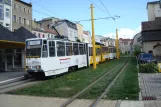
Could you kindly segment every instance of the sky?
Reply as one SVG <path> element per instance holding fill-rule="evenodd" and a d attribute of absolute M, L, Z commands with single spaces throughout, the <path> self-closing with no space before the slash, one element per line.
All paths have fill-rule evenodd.
<path fill-rule="evenodd" d="M 32 2 L 33 8 L 33 19 L 40 20 L 43 18 L 52 17 L 56 17 L 62 19 L 67 19 L 73 21 L 87 20 L 91 18 L 90 7 L 91 1 L 94 3 L 94 18 L 102 18 L 114 16 L 116 15 L 121 17 L 120 18 L 115 20 L 116 21 L 112 20 L 112 18 L 100 20 L 96 20 L 95 23 L 95 35 L 102 35 L 102 36 L 115 38 L 116 33 L 116 27 L 118 30 L 119 34 L 119 38 L 133 38 L 133 36 L 137 33 L 141 31 L 141 22 L 146 21 L 147 21 L 147 12 L 146 8 L 147 2 L 153 1 L 151 0 L 101 0 L 107 9 L 108 9 L 109 13 L 107 12 L 101 3 L 100 0 L 24 0 L 26 2 Z M 79 23 L 83 25 L 85 31 L 86 30 L 91 31 L 91 22 L 89 21 L 85 21 Z"/>

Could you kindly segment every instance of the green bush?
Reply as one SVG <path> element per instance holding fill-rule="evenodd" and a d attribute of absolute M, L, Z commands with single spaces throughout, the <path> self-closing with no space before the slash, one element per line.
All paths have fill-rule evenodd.
<path fill-rule="evenodd" d="M 158 72 L 157 65 L 153 63 L 147 63 L 145 64 L 140 64 L 139 69 L 141 74 L 142 73 L 154 73 Z"/>

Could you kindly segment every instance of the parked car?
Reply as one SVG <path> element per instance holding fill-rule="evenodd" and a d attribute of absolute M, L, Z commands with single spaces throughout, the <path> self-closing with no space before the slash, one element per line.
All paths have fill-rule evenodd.
<path fill-rule="evenodd" d="M 155 62 L 153 63 L 157 63 L 156 59 L 154 57 L 151 53 L 140 53 L 138 57 L 138 64 L 150 63 Z"/>

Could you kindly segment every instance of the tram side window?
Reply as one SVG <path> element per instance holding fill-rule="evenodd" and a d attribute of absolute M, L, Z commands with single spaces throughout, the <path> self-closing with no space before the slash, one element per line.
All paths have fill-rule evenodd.
<path fill-rule="evenodd" d="M 79 55 L 78 43 L 73 43 L 73 47 L 74 55 Z"/>
<path fill-rule="evenodd" d="M 47 41 L 45 40 L 44 39 L 43 43 L 42 56 L 43 57 L 48 57 L 48 52 L 47 45 Z"/>
<path fill-rule="evenodd" d="M 93 56 L 93 47 L 91 47 L 91 56 Z"/>
<path fill-rule="evenodd" d="M 58 41 L 57 44 L 57 56 L 65 56 L 65 43 L 63 42 Z"/>
<path fill-rule="evenodd" d="M 55 41 L 49 41 L 49 55 L 50 57 L 54 57 L 55 55 Z"/>
<path fill-rule="evenodd" d="M 100 55 L 100 48 L 96 48 L 96 55 Z"/>
<path fill-rule="evenodd" d="M 73 54 L 72 50 L 73 52 L 72 47 L 72 43 L 66 43 L 66 56 L 70 56 L 73 55 L 72 52 Z"/>
<path fill-rule="evenodd" d="M 83 56 L 84 52 L 83 44 L 79 44 L 79 50 L 81 56 L 82 54 Z"/>

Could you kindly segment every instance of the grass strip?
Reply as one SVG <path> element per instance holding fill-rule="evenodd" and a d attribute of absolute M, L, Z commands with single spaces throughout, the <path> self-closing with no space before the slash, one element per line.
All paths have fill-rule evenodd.
<path fill-rule="evenodd" d="M 125 64 L 126 63 L 122 63 L 122 64 L 118 66 L 118 67 L 111 71 L 111 73 L 110 73 L 101 80 L 99 81 L 92 87 L 84 93 L 78 98 L 82 99 L 95 99 L 99 97 L 97 96 L 99 96 L 104 92 L 108 85 L 110 85 L 110 84 L 116 76 L 120 71 Z"/>
<path fill-rule="evenodd" d="M 15 90 L 17 91 L 9 92 L 10 94 L 27 95 L 39 96 L 50 97 L 64 97 L 66 98 L 71 97 L 80 91 L 95 80 L 100 76 L 106 73 L 106 72 L 114 67 L 122 61 L 126 59 L 127 58 L 122 58 L 119 60 L 113 60 L 109 62 L 106 62 L 102 64 L 98 65 L 96 70 L 93 70 L 92 67 L 91 67 L 74 72 L 68 73 L 62 76 L 58 77 L 54 79 L 47 80 L 39 84 L 21 89 Z"/>
<path fill-rule="evenodd" d="M 138 77 L 137 64 L 136 66 L 137 62 L 136 64 L 136 58 L 131 58 L 131 59 L 128 65 L 119 77 L 110 90 L 107 94 L 108 99 L 107 97 L 107 99 L 116 100 L 126 100 L 124 99 L 128 100 L 126 99 L 131 100 L 138 100 L 139 98 L 139 90 Z"/>

